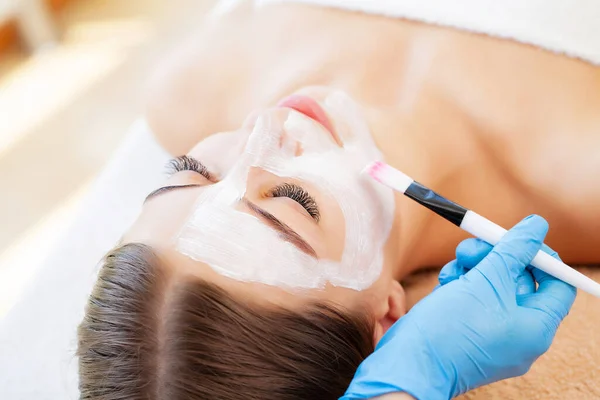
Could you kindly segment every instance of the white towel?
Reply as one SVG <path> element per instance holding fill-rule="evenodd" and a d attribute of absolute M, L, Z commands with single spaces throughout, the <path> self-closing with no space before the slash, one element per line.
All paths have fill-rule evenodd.
<path fill-rule="evenodd" d="M 275 3 L 303 3 L 383 15 L 395 18 L 403 18 L 485 34 L 496 37 L 510 39 L 532 45 L 574 58 L 578 58 L 600 66 L 600 0 L 254 0 L 257 6 Z"/>
<path fill-rule="evenodd" d="M 79 396 L 77 387 L 76 328 L 83 316 L 85 303 L 93 285 L 101 257 L 116 244 L 128 226 L 132 224 L 141 208 L 144 197 L 164 180 L 164 165 L 170 157 L 155 141 L 144 121 L 140 120 L 133 125 L 125 140 L 94 185 L 72 227 L 38 272 L 34 280 L 20 299 L 0 323 L 0 400 L 76 400 Z"/>

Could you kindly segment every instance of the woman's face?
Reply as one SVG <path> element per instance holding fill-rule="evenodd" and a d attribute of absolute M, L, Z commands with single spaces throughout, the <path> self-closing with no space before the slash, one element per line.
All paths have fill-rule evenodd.
<path fill-rule="evenodd" d="M 128 241 L 144 242 L 158 249 L 171 269 L 183 274 L 191 274 L 229 286 L 244 287 L 249 296 L 275 299 L 292 297 L 299 301 L 304 298 L 328 299 L 349 306 L 366 302 L 375 310 L 388 313 L 390 307 L 398 308 L 395 313 L 404 312 L 403 291 L 392 279 L 393 247 L 389 245 L 394 217 L 394 197 L 392 192 L 361 174 L 362 169 L 371 162 L 382 157 L 356 104 L 345 93 L 315 88 L 303 90 L 283 100 L 277 107 L 253 113 L 239 130 L 212 135 L 195 146 L 188 154 L 172 161 L 173 173 L 165 185 L 149 195 L 140 218 L 124 238 Z"/>

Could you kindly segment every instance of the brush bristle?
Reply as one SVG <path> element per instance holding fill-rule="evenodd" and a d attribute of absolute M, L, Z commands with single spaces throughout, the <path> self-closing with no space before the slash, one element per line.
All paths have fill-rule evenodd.
<path fill-rule="evenodd" d="M 367 165 L 363 171 L 363 173 L 366 173 L 374 179 L 378 181 L 379 181 L 378 175 L 380 170 L 385 164 L 379 161 L 376 161 L 372 163 L 368 165 Z"/>
<path fill-rule="evenodd" d="M 414 180 L 403 173 L 384 163 L 379 161 L 375 161 L 364 170 L 375 180 L 393 189 L 404 193 Z"/>

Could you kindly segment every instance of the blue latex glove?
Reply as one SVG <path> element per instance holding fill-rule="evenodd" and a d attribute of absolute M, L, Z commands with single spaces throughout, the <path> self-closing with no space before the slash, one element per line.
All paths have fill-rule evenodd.
<path fill-rule="evenodd" d="M 548 349 L 560 323 L 570 310 L 576 295 L 573 287 L 536 269 L 525 269 L 540 249 L 548 229 L 547 221 L 537 216 L 530 216 L 511 229 L 494 248 L 476 239 L 467 239 L 457 249 L 457 259 L 445 266 L 440 275 L 440 286 L 391 327 L 378 344 L 374 353 L 361 364 L 343 399 L 366 399 L 392 392 L 405 392 L 420 400 L 449 399 L 477 387 L 507 378 L 521 375 L 528 371 L 533 362 Z M 534 277 L 540 286 L 535 291 Z"/>

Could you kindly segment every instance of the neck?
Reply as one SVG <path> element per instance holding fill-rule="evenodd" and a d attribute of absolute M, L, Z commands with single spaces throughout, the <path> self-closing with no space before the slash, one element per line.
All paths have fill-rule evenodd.
<path fill-rule="evenodd" d="M 384 154 L 386 162 L 424 185 L 453 199 L 455 178 L 460 169 L 472 161 L 474 152 L 472 148 L 471 128 L 467 123 L 464 115 L 448 106 L 436 96 L 436 92 L 430 92 L 408 111 L 399 107 L 379 114 L 373 111 L 366 112 L 375 140 Z M 444 236 L 456 229 L 438 216 L 400 193 L 395 193 L 396 207 L 393 229 L 394 235 L 390 236 L 390 243 L 394 256 L 394 276 L 399 279 L 424 266 L 439 266 L 439 252 L 432 251 L 434 246 L 439 246 L 440 235 Z"/>

